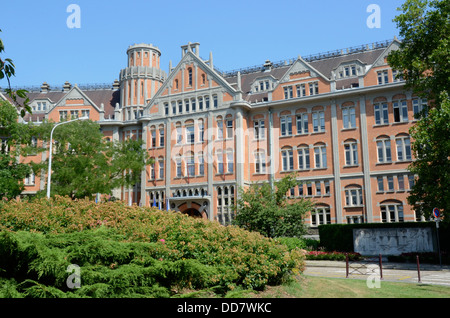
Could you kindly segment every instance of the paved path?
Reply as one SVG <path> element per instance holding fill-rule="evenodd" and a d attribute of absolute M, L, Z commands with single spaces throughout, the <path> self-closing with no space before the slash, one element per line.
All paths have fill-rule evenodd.
<path fill-rule="evenodd" d="M 420 264 L 420 273 L 417 268 L 417 264 L 411 264 L 383 262 L 381 271 L 382 275 L 382 281 L 405 282 L 412 283 L 431 284 L 444 285 L 450 287 L 450 266 L 443 265 L 442 268 L 438 265 Z M 346 263 L 343 261 L 313 261 L 307 260 L 304 275 L 327 277 L 338 278 L 346 278 Z M 362 279 L 366 280 L 370 275 L 376 275 L 380 273 L 379 266 L 372 267 L 376 272 L 368 271 L 366 267 L 362 267 L 357 263 L 351 263 L 349 267 L 349 274 L 348 278 L 357 279 Z M 419 273 L 420 275 L 420 283 L 419 280 Z M 359 266 L 360 268 L 356 270 Z"/>

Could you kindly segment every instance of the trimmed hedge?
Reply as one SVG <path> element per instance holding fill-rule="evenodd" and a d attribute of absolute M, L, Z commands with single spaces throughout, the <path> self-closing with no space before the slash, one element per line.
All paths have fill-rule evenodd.
<path fill-rule="evenodd" d="M 245 289 L 262 290 L 268 285 L 277 285 L 304 270 L 304 252 L 299 249 L 289 250 L 285 245 L 254 232 L 249 232 L 234 226 L 225 227 L 216 222 L 193 218 L 183 214 L 170 211 L 161 211 L 155 208 L 128 206 L 121 201 L 97 204 L 88 200 L 73 200 L 61 196 L 50 199 L 43 198 L 30 202 L 0 201 L 0 275 L 9 281 L 3 285 L 0 277 L 0 297 L 2 293 L 2 286 L 8 286 L 8 293 L 15 294 L 13 280 L 22 288 L 20 292 L 30 297 L 94 297 L 172 297 L 181 294 L 183 288 L 198 290 L 212 289 L 221 296 L 234 289 Z M 65 280 L 69 274 L 65 272 L 68 264 L 78 264 L 81 268 L 82 288 L 77 291 L 64 290 Z"/>
<path fill-rule="evenodd" d="M 381 228 L 424 227 L 430 227 L 435 230 L 436 227 L 435 222 L 404 222 L 402 223 L 373 223 L 351 224 L 332 224 L 320 225 L 318 227 L 321 246 L 327 251 L 354 252 L 353 241 L 353 229 L 368 228 Z M 450 226 L 441 222 L 439 230 L 440 242 L 441 250 L 448 251 L 449 247 Z"/>

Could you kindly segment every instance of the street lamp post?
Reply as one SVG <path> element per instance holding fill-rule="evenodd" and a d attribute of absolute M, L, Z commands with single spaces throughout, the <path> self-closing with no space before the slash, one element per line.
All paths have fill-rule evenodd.
<path fill-rule="evenodd" d="M 57 127 L 61 125 L 80 120 L 86 120 L 90 118 L 86 117 L 80 117 L 82 118 L 78 118 L 64 122 L 59 123 L 54 126 L 51 131 L 50 138 L 49 157 L 48 172 L 47 191 L 47 198 L 50 198 L 50 189 L 51 177 L 52 169 L 51 171 L 52 159 L 52 136 L 55 129 Z"/>

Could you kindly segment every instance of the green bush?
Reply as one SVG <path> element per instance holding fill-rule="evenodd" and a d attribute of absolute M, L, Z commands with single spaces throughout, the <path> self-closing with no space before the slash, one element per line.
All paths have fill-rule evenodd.
<path fill-rule="evenodd" d="M 303 238 L 291 237 L 279 237 L 275 239 L 276 241 L 286 245 L 289 250 L 292 250 L 296 248 L 309 251 L 312 250 L 317 250 L 319 247 L 320 242 L 318 240 L 312 239 Z"/>
<path fill-rule="evenodd" d="M 224 227 L 215 222 L 192 218 L 179 213 L 158 210 L 153 208 L 130 207 L 121 202 L 110 202 L 99 204 L 86 200 L 73 201 L 67 198 L 57 197 L 51 200 L 43 199 L 27 203 L 14 201 L 0 203 L 0 259 L 0 276 L 17 281 L 17 290 L 25 297 L 164 297 L 175 296 L 186 290 L 210 290 L 222 294 L 235 289 L 264 289 L 266 285 L 278 284 L 304 269 L 304 254 L 298 249 L 292 250 L 272 239 L 232 226 Z M 68 264 L 78 264 L 81 269 L 82 288 L 72 290 L 67 288 L 66 280 L 69 275 L 66 271 Z M 0 292 L 14 294 L 13 283 L 9 281 L 5 292 L 0 288 Z"/>

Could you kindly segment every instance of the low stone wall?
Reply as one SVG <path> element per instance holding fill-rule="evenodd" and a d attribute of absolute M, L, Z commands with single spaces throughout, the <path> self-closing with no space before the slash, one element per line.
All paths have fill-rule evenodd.
<path fill-rule="evenodd" d="M 354 251 L 363 255 L 400 255 L 401 253 L 416 252 L 433 252 L 436 250 L 435 245 L 435 239 L 431 228 L 418 228 L 371 228 L 353 229 L 353 235 Z"/>

